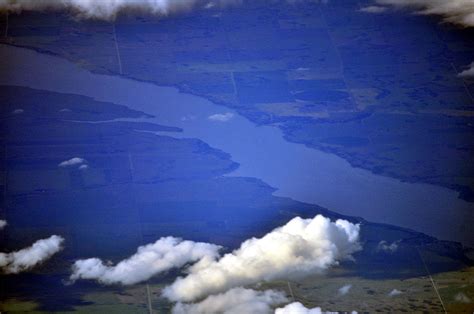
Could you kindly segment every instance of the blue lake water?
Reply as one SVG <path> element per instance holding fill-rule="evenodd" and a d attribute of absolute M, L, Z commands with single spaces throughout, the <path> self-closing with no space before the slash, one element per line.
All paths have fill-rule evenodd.
<path fill-rule="evenodd" d="M 474 239 L 466 239 L 470 222 L 474 221 L 474 205 L 457 198 L 457 192 L 433 185 L 402 182 L 396 179 L 376 175 L 368 171 L 352 167 L 348 162 L 337 156 L 285 141 L 280 130 L 271 126 L 257 126 L 230 109 L 215 104 L 203 98 L 179 92 L 176 88 L 159 86 L 115 76 L 94 74 L 64 59 L 26 49 L 0 45 L 0 84 L 23 86 L 37 89 L 88 96 L 100 101 L 105 101 L 123 105 L 155 116 L 155 118 L 144 118 L 139 120 L 180 127 L 185 131 L 171 136 L 200 139 L 212 146 L 231 154 L 233 160 L 239 163 L 240 167 L 229 175 L 259 178 L 277 189 L 274 195 L 288 197 L 296 200 L 319 205 L 343 214 L 362 217 L 370 221 L 390 224 L 405 227 L 444 239 L 459 241 L 474 247 Z M 221 113 L 226 121 L 213 120 L 208 117 Z"/>

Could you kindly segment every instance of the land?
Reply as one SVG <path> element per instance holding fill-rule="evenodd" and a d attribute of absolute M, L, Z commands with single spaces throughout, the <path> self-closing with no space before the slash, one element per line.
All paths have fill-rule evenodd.
<path fill-rule="evenodd" d="M 274 189 L 258 179 L 223 176 L 239 166 L 227 153 L 215 149 L 200 140 L 174 138 L 180 128 L 141 122 L 90 123 L 114 119 L 146 117 L 146 113 L 76 95 L 54 93 L 15 86 L 0 86 L 1 147 L 0 152 L 1 217 L 9 221 L 8 232 L 0 232 L 0 244 L 6 252 L 29 245 L 37 239 L 57 232 L 66 238 L 66 249 L 30 274 L 0 276 L 0 311 L 13 312 L 147 312 L 147 286 L 107 287 L 86 281 L 67 286 L 62 283 L 70 275 L 70 265 L 75 259 L 95 256 L 116 262 L 134 253 L 137 246 L 171 235 L 223 245 L 229 251 L 251 236 L 260 236 L 297 215 L 308 218 L 320 213 L 333 219 L 342 218 L 361 223 L 364 250 L 355 255 L 356 263 L 346 263 L 328 273 L 289 283 L 296 299 L 309 306 L 320 306 L 325 310 L 413 312 L 432 311 L 473 312 L 472 251 L 456 243 L 441 241 L 410 230 L 367 222 L 361 218 L 343 216 L 320 207 L 273 196 Z M 238 111 L 254 123 L 281 128 L 287 140 L 337 154 L 355 166 L 407 181 L 432 183 L 457 190 L 463 199 L 473 201 L 474 179 L 473 99 L 474 81 L 455 76 L 474 54 L 471 30 L 462 30 L 423 17 L 401 14 L 365 15 L 358 13 L 359 1 L 331 2 L 327 4 L 303 3 L 292 5 L 277 1 L 271 7 L 258 0 L 243 6 L 197 11 L 166 19 L 149 16 L 122 15 L 114 22 L 72 20 L 68 14 L 23 12 L 0 17 L 1 42 L 58 55 L 96 73 L 118 75 L 162 85 L 174 86 Z M 154 312 L 167 312 L 172 306 L 160 297 L 161 289 L 180 272 L 174 270 L 149 281 Z M 58 168 L 60 162 L 76 156 L 87 159 L 89 169 Z M 400 245 L 395 253 L 380 252 L 377 247 L 381 240 Z M 290 294 L 288 282 L 271 282 L 259 287 L 281 289 Z M 345 297 L 335 295 L 338 287 L 350 282 L 354 286 Z M 394 288 L 403 293 L 390 298 L 386 295 Z M 460 292 L 468 298 L 455 298 Z M 22 114 L 12 113 L 21 108 Z"/>
<path fill-rule="evenodd" d="M 203 241 L 220 244 L 229 252 L 247 238 L 261 236 L 296 216 L 309 218 L 321 214 L 332 219 L 344 218 L 361 224 L 361 239 L 364 250 L 355 254 L 355 262 L 346 263 L 329 274 L 290 283 L 297 298 L 310 306 L 317 305 L 331 310 L 392 308 L 411 310 L 424 308 L 440 309 L 427 277 L 432 275 L 448 305 L 460 309 L 472 310 L 472 303 L 453 302 L 453 295 L 462 292 L 472 300 L 472 251 L 457 243 L 441 241 L 423 234 L 397 227 L 372 223 L 356 217 L 343 216 L 318 206 L 273 196 L 274 188 L 255 178 L 223 176 L 238 167 L 229 155 L 195 139 L 174 138 L 181 130 L 175 127 L 139 122 L 96 122 L 106 120 L 147 116 L 147 114 L 110 103 L 104 103 L 82 96 L 56 93 L 15 86 L 0 86 L 0 103 L 2 124 L 1 151 L 1 187 L 3 191 L 1 216 L 9 221 L 8 232 L 0 233 L 0 244 L 5 251 L 13 251 L 52 234 L 61 234 L 66 240 L 65 249 L 39 268 L 25 274 L 0 276 L 0 310 L 9 312 L 20 311 L 147 312 L 147 297 L 145 285 L 122 287 L 118 286 L 106 287 L 87 281 L 65 286 L 74 260 L 93 256 L 116 262 L 133 254 L 138 246 L 171 235 L 197 241 Z M 178 269 L 149 280 L 152 308 L 158 312 L 169 310 L 172 305 L 160 298 L 161 288 L 180 274 Z M 335 287 L 345 282 L 354 284 L 354 298 L 338 304 L 331 296 Z M 73 157 L 85 158 L 88 169 L 58 167 L 59 163 Z M 413 296 L 416 301 L 407 300 L 405 295 L 392 299 L 385 296 L 391 286 Z M 398 244 L 396 252 L 383 252 L 378 249 L 380 241 Z M 376 291 L 368 305 L 360 303 L 360 298 L 368 290 Z M 270 283 L 267 285 L 286 291 L 287 283 Z"/>
<path fill-rule="evenodd" d="M 248 1 L 242 6 L 201 10 L 167 18 L 129 14 L 123 14 L 114 22 L 72 20 L 69 14 L 24 12 L 11 15 L 0 17 L 0 29 L 6 30 L 1 42 L 30 48 L 64 57 L 94 72 L 124 76 L 161 85 L 176 86 L 186 92 L 196 94 L 233 109 L 257 124 L 273 125 L 282 129 L 287 140 L 335 154 L 347 160 L 354 166 L 410 182 L 422 182 L 444 186 L 458 191 L 461 199 L 474 201 L 474 165 L 471 161 L 474 150 L 474 80 L 456 76 L 469 63 L 474 52 L 473 30 L 457 28 L 448 24 L 441 24 L 429 17 L 408 15 L 404 12 L 370 15 L 358 11 L 363 2 L 353 0 L 340 5 L 333 3 L 322 4 L 310 2 L 291 4 L 281 1 L 273 3 L 270 9 L 264 1 Z"/>

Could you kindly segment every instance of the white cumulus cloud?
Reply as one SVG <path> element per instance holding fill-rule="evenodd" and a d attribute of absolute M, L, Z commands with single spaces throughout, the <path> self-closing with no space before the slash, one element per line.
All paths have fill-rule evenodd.
<path fill-rule="evenodd" d="M 221 258 L 208 264 L 190 268 L 187 277 L 179 278 L 171 285 L 165 288 L 163 295 L 173 301 L 191 301 L 212 294 L 222 292 L 234 287 L 265 281 L 280 279 L 289 279 L 320 272 L 335 264 L 340 260 L 352 258 L 351 254 L 360 249 L 359 238 L 359 225 L 343 220 L 332 222 L 328 218 L 318 215 L 312 219 L 304 219 L 296 217 L 283 226 L 275 229 L 261 238 L 252 238 L 242 243 L 239 249 L 225 255 Z"/>
<path fill-rule="evenodd" d="M 5 220 L 0 220 L 0 230 L 1 230 L 6 227 L 7 223 L 7 221 Z"/>
<path fill-rule="evenodd" d="M 61 250 L 64 239 L 56 234 L 48 238 L 36 241 L 32 246 L 10 253 L 0 253 L 0 266 L 5 273 L 19 273 L 30 269 L 37 265 L 38 265 L 45 261 Z"/>
<path fill-rule="evenodd" d="M 78 157 L 74 157 L 70 159 L 63 161 L 58 164 L 59 167 L 68 167 L 84 165 L 87 161 L 85 159 Z"/>
<path fill-rule="evenodd" d="M 260 291 L 238 287 L 231 289 L 224 293 L 209 296 L 200 302 L 198 303 L 178 303 L 173 307 L 172 314 L 209 314 L 213 313 L 226 314 L 241 314 L 245 313 L 260 314 L 268 314 L 272 312 L 272 306 L 276 306 L 283 303 L 288 302 L 286 296 L 281 292 L 272 290 Z"/>
<path fill-rule="evenodd" d="M 191 9 L 196 6 L 200 6 L 205 7 L 238 3 L 241 0 L 0 0 L 0 9 L 9 11 L 36 10 L 71 10 L 80 17 L 109 20 L 114 18 L 120 12 L 126 10 L 139 10 L 158 15 L 166 15 L 174 12 Z"/>
<path fill-rule="evenodd" d="M 73 272 L 69 278 L 73 281 L 80 279 L 89 279 L 96 280 L 105 284 L 117 284 L 129 285 L 144 281 L 159 273 L 166 271 L 173 268 L 181 267 L 188 263 L 200 261 L 198 265 L 206 264 L 218 257 L 219 246 L 206 243 L 187 241 L 178 238 L 170 237 L 164 237 L 151 244 L 140 246 L 134 255 L 120 262 L 114 266 L 107 265 L 101 260 L 97 258 L 91 258 L 76 261 L 72 268 Z"/>
<path fill-rule="evenodd" d="M 307 308 L 302 304 L 299 302 L 294 302 L 289 304 L 284 307 L 275 309 L 275 310 L 274 314 L 313 314 L 332 313 L 330 312 L 322 312 L 321 308 L 320 307 L 312 308 Z"/>

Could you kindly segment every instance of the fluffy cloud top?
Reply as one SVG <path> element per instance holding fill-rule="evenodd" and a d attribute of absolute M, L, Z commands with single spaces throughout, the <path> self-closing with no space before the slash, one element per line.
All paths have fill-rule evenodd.
<path fill-rule="evenodd" d="M 0 9 L 10 11 L 33 10 L 70 10 L 76 13 L 80 17 L 110 20 L 114 18 L 121 11 L 130 9 L 135 10 L 140 10 L 159 15 L 166 15 L 177 11 L 186 10 L 199 5 L 208 8 L 229 3 L 239 2 L 239 0 L 0 0 Z"/>
<path fill-rule="evenodd" d="M 170 237 L 166 237 L 158 240 L 154 243 L 139 247 L 137 253 L 113 266 L 105 265 L 103 261 L 97 258 L 92 258 L 76 261 L 72 267 L 73 272 L 70 278 L 73 281 L 80 279 L 93 279 L 105 284 L 118 284 L 129 285 L 144 281 L 161 272 L 177 267 L 181 267 L 188 263 L 192 262 L 201 261 L 197 265 L 205 264 L 217 258 L 220 247 L 212 244 L 189 241 L 184 241 L 178 238 Z"/>
<path fill-rule="evenodd" d="M 285 225 L 272 231 L 261 238 L 254 238 L 247 240 L 234 252 L 225 255 L 217 261 L 213 261 L 208 264 L 190 268 L 189 275 L 184 278 L 179 278 L 170 286 L 164 289 L 164 296 L 173 301 L 191 301 L 212 294 L 221 292 L 234 287 L 265 281 L 280 279 L 287 279 L 323 271 L 332 265 L 337 264 L 339 260 L 352 258 L 351 254 L 361 248 L 358 241 L 359 235 L 359 226 L 344 220 L 339 220 L 332 222 L 327 218 L 319 215 L 312 219 L 294 218 Z"/>
<path fill-rule="evenodd" d="M 7 223 L 8 222 L 4 220 L 0 220 L 0 230 L 2 230 L 5 226 L 6 228 Z"/>
<path fill-rule="evenodd" d="M 474 26 L 474 1 L 470 0 L 375 0 L 382 5 L 391 5 L 399 7 L 408 7 L 413 8 L 422 14 L 435 15 L 440 15 L 444 17 L 445 21 L 469 27 Z"/>
<path fill-rule="evenodd" d="M 257 314 L 267 314 L 272 312 L 271 307 L 287 302 L 289 302 L 283 293 L 271 290 L 261 291 L 257 291 L 250 289 L 239 288 L 230 289 L 225 293 L 209 296 L 199 303 L 190 304 L 182 303 L 177 303 L 174 307 L 172 311 L 173 314 L 207 314 L 211 313 L 232 314 L 252 313 Z"/>
<path fill-rule="evenodd" d="M 302 304 L 299 302 L 294 302 L 289 304 L 282 308 L 277 308 L 274 313 L 277 314 L 321 314 L 323 313 L 320 307 L 313 308 L 311 309 L 307 308 Z M 323 312 L 326 313 L 331 313 L 329 312 Z"/>
<path fill-rule="evenodd" d="M 28 270 L 37 265 L 40 264 L 61 250 L 64 239 L 56 234 L 48 238 L 36 241 L 32 246 L 12 253 L 0 253 L 0 267 L 7 273 L 17 273 Z"/>
<path fill-rule="evenodd" d="M 58 164 L 58 166 L 63 168 L 65 167 L 69 167 L 83 165 L 87 162 L 85 159 L 79 157 L 75 157 L 68 160 L 63 161 Z"/>

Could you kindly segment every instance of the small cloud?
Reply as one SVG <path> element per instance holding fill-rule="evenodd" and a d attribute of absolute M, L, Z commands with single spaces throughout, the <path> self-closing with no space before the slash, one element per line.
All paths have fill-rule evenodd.
<path fill-rule="evenodd" d="M 172 237 L 166 237 L 158 240 L 154 243 L 139 247 L 134 255 L 120 262 L 114 266 L 103 262 L 100 258 L 91 258 L 76 261 L 72 268 L 73 272 L 69 278 L 73 282 L 79 279 L 87 279 L 96 280 L 104 284 L 118 284 L 129 285 L 148 280 L 155 275 L 174 268 L 178 268 L 192 262 L 200 261 L 199 265 L 204 265 L 217 257 L 220 246 L 206 243 L 187 241 Z"/>
<path fill-rule="evenodd" d="M 207 314 L 212 313 L 233 314 L 256 313 L 270 313 L 272 305 L 273 306 L 288 302 L 288 300 L 282 292 L 272 290 L 260 291 L 238 287 L 231 289 L 224 293 L 209 296 L 198 303 L 183 303 L 179 302 L 173 307 L 172 312 L 174 314 Z"/>
<path fill-rule="evenodd" d="M 228 113 L 220 114 L 214 114 L 209 116 L 208 119 L 212 121 L 225 122 L 226 122 L 230 120 L 234 117 L 234 114 L 229 112 Z"/>
<path fill-rule="evenodd" d="M 460 77 L 464 77 L 462 78 L 470 77 L 474 77 L 474 62 L 472 62 L 467 69 L 464 70 L 457 75 Z"/>
<path fill-rule="evenodd" d="M 318 215 L 312 219 L 303 219 L 297 216 L 283 226 L 275 229 L 261 238 L 251 238 L 242 243 L 239 249 L 225 255 L 218 260 L 209 263 L 205 265 L 193 266 L 188 269 L 188 275 L 183 278 L 179 278 L 171 285 L 165 288 L 163 295 L 172 301 L 187 302 L 243 285 L 255 284 L 261 281 L 286 280 L 323 271 L 343 260 L 351 259 L 354 252 L 360 250 L 359 237 L 359 225 L 343 220 L 332 221 L 322 215 Z"/>
<path fill-rule="evenodd" d="M 62 108 L 64 109 L 61 109 L 57 112 L 63 112 L 61 113 L 67 112 L 71 112 L 73 111 L 67 108 Z"/>
<path fill-rule="evenodd" d="M 350 284 L 348 284 L 338 289 L 338 294 L 342 296 L 347 294 L 350 290 L 352 287 L 352 285 Z"/>
<path fill-rule="evenodd" d="M 89 166 L 87 164 L 83 164 L 81 165 L 80 165 L 78 169 L 81 170 L 87 170 Z"/>
<path fill-rule="evenodd" d="M 59 166 L 57 167 L 63 167 L 61 168 L 68 167 L 83 165 L 88 162 L 84 159 L 79 157 L 75 157 L 68 160 L 63 161 L 57 165 Z"/>
<path fill-rule="evenodd" d="M 1 230 L 6 227 L 7 223 L 7 221 L 5 220 L 0 220 L 0 230 Z"/>
<path fill-rule="evenodd" d="M 22 109 L 16 109 L 12 111 L 13 112 L 11 113 L 16 115 L 24 113 L 24 110 Z"/>
<path fill-rule="evenodd" d="M 388 253 L 393 253 L 397 251 L 399 246 L 400 240 L 390 243 L 384 240 L 381 240 L 377 246 L 376 250 Z"/>
<path fill-rule="evenodd" d="M 456 301 L 462 303 L 471 303 L 471 299 L 463 293 L 461 292 L 457 294 L 456 294 L 454 298 L 455 300 Z"/>
<path fill-rule="evenodd" d="M 364 7 L 359 10 L 360 12 L 371 13 L 376 14 L 386 12 L 388 8 L 383 6 L 366 6 L 368 7 Z"/>
<path fill-rule="evenodd" d="M 0 267 L 5 272 L 14 274 L 22 272 L 30 269 L 37 265 L 38 265 L 45 261 L 61 250 L 64 239 L 58 235 L 54 235 L 49 238 L 36 241 L 32 246 L 21 250 L 9 253 L 0 253 Z"/>
<path fill-rule="evenodd" d="M 403 292 L 397 289 L 394 289 L 388 293 L 388 296 L 391 297 L 397 296 L 403 293 Z"/>

